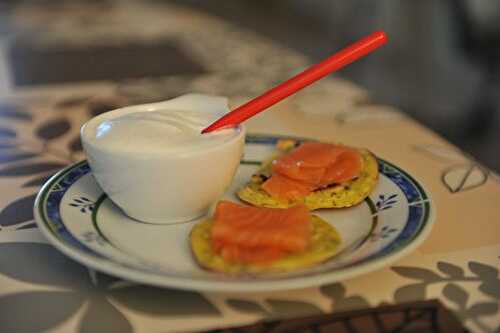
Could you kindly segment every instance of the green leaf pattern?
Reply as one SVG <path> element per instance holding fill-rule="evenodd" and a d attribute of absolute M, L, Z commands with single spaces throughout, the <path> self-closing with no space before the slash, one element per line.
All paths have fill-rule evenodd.
<path fill-rule="evenodd" d="M 0 327 L 7 332 L 36 332 L 49 330 L 64 322 L 85 306 L 84 314 L 79 324 L 79 332 L 134 332 L 132 324 L 119 307 L 124 307 L 140 313 L 144 313 L 155 316 L 189 317 L 195 315 L 214 317 L 221 317 L 219 309 L 200 293 L 169 289 L 162 289 L 129 283 L 125 284 L 120 280 L 92 271 L 93 279 L 86 268 L 69 259 L 49 245 L 32 243 L 0 243 L 0 273 L 18 281 L 41 285 L 56 286 L 65 290 L 33 291 L 0 295 Z M 17 263 L 34 263 L 30 268 Z M 26 320 L 26 318 L 38 318 L 35 320 Z M 15 261 L 10 259 L 16 257 Z"/>
<path fill-rule="evenodd" d="M 226 304 L 233 310 L 248 314 L 269 315 L 269 311 L 266 310 L 262 305 L 257 302 L 253 301 L 237 299 L 231 299 L 231 298 L 226 300 Z"/>
<path fill-rule="evenodd" d="M 453 283 L 450 283 L 446 284 L 443 290 L 443 295 L 449 300 L 455 304 L 460 310 L 464 310 L 467 306 L 467 304 L 469 297 L 468 293 L 461 287 Z"/>
<path fill-rule="evenodd" d="M 437 264 L 437 268 L 444 274 L 450 277 L 457 278 L 463 277 L 464 275 L 464 271 L 461 267 L 445 262 L 438 262 Z"/>
<path fill-rule="evenodd" d="M 394 272 L 403 277 L 417 282 L 402 286 L 395 290 L 394 295 L 395 302 L 403 302 L 427 299 L 426 294 L 427 288 L 431 285 L 438 284 L 442 287 L 441 292 L 443 297 L 448 301 L 459 318 L 466 322 L 471 322 L 480 330 L 484 332 L 489 332 L 494 330 L 482 322 L 481 317 L 494 315 L 498 313 L 500 300 L 500 281 L 497 268 L 486 264 L 474 261 L 469 261 L 467 266 L 472 274 L 466 274 L 463 268 L 454 264 L 446 262 L 438 262 L 437 265 L 438 272 L 425 268 L 402 266 L 395 266 L 391 268 Z M 478 290 L 491 299 L 490 301 L 483 301 L 471 304 L 469 292 L 461 285 L 470 282 L 479 282 Z"/>

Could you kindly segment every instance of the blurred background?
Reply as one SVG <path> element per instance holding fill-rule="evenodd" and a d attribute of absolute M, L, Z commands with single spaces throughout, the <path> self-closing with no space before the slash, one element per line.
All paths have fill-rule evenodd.
<path fill-rule="evenodd" d="M 118 95 L 126 96 L 129 103 L 164 99 L 193 89 L 241 97 L 254 96 L 293 74 L 306 65 L 321 60 L 343 46 L 375 30 L 384 29 L 390 37 L 390 44 L 368 57 L 336 74 L 366 89 L 372 102 L 392 105 L 434 130 L 492 169 L 500 171 L 500 72 L 500 0 L 421 0 L 417 1 L 363 0 L 308 0 L 268 1 L 232 0 L 204 1 L 195 0 L 161 1 L 102 0 L 72 1 L 53 0 L 25 1 L 3 0 L 0 4 L 0 38 L 5 62 L 0 68 L 1 86 L 6 91 L 33 89 L 41 85 L 104 80 L 115 82 Z M 121 96 L 93 107 L 106 109 L 119 105 Z"/>

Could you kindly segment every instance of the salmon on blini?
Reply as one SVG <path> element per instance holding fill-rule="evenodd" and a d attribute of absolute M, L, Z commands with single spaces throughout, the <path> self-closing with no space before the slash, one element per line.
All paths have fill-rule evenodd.
<path fill-rule="evenodd" d="M 329 258 L 336 253 L 340 242 L 340 237 L 335 229 L 329 224 L 316 216 L 310 214 L 308 209 L 302 204 L 284 209 L 246 206 L 226 201 L 220 201 L 217 206 L 213 218 L 196 225 L 193 229 L 190 237 L 191 247 L 196 260 L 202 267 L 212 270 L 230 273 L 249 273 L 290 271 L 312 266 Z"/>
<path fill-rule="evenodd" d="M 238 192 L 238 196 L 244 201 L 256 206 L 284 208 L 303 203 L 311 210 L 322 208 L 340 208 L 353 206 L 361 202 L 372 192 L 378 181 L 378 166 L 377 159 L 369 151 L 335 144 L 316 142 L 305 142 L 300 146 L 274 158 L 271 163 L 265 163 L 248 184 Z"/>

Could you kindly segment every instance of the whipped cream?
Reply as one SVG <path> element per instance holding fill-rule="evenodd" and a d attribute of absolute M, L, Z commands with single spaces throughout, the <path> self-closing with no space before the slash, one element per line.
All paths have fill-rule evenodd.
<path fill-rule="evenodd" d="M 239 129 L 235 128 L 221 130 L 201 135 L 201 130 L 222 116 L 226 112 L 210 110 L 169 110 L 142 111 L 129 113 L 104 120 L 100 123 L 94 124 L 93 128 L 88 128 L 88 137 L 92 142 L 105 150 L 139 152 L 145 151 L 174 152 L 181 152 L 186 153 L 208 148 L 222 143 L 238 135 Z"/>

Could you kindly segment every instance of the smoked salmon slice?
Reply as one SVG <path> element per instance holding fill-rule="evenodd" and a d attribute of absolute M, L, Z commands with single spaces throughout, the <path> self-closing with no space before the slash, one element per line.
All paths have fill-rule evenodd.
<path fill-rule="evenodd" d="M 270 195 L 281 199 L 292 200 L 296 200 L 305 197 L 315 190 L 326 187 L 332 184 L 345 182 L 353 179 L 359 176 L 363 166 L 363 162 L 361 154 L 356 150 L 345 146 L 318 142 L 306 142 L 297 148 L 273 161 L 271 170 L 272 172 L 271 176 L 267 181 L 263 183 L 262 188 Z"/>
<path fill-rule="evenodd" d="M 268 248 L 247 248 L 235 245 L 226 245 L 220 249 L 220 254 L 223 258 L 229 262 L 250 263 L 262 263 L 271 262 L 279 259 L 284 256 L 286 252 L 277 248 L 270 247 Z"/>
<path fill-rule="evenodd" d="M 318 185 L 318 187 L 325 187 L 331 184 L 336 183 L 340 183 L 348 181 L 353 179 L 359 176 L 363 167 L 363 162 L 362 157 L 360 153 L 354 150 L 346 150 L 339 155 L 335 161 L 326 169 L 324 174 L 321 180 Z"/>
<path fill-rule="evenodd" d="M 310 194 L 314 190 L 314 186 L 312 186 L 307 183 L 292 179 L 282 175 L 278 173 L 272 175 L 272 177 L 262 184 L 262 188 L 269 194 L 274 197 L 282 198 L 293 201 L 304 197 Z"/>
<path fill-rule="evenodd" d="M 297 148 L 273 161 L 272 168 L 272 172 L 284 175 L 292 179 L 304 181 L 310 183 L 315 183 L 320 181 L 323 176 L 325 169 L 341 152 L 340 148 L 335 149 L 334 145 L 316 142 L 306 142 Z"/>
<path fill-rule="evenodd" d="M 222 201 L 217 204 L 214 216 L 214 222 L 211 232 L 213 249 L 227 261 L 245 263 L 262 263 L 276 260 L 287 254 L 305 251 L 310 242 L 312 228 L 308 209 L 303 205 L 299 205 L 286 209 L 255 207 L 244 206 L 226 201 Z"/>

